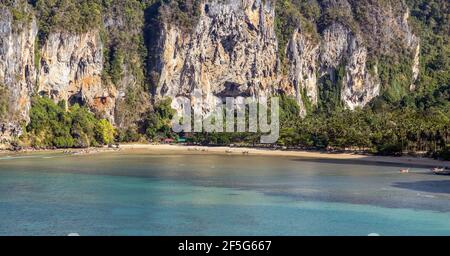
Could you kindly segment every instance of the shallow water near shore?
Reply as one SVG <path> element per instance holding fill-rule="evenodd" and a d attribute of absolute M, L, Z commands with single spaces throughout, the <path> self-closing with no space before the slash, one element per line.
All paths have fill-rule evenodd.
<path fill-rule="evenodd" d="M 411 168 L 409 174 L 399 174 L 399 167 L 393 165 L 385 166 L 367 163 L 311 160 L 288 157 L 237 156 L 194 154 L 149 154 L 145 152 L 113 152 L 90 155 L 72 156 L 52 152 L 0 156 L 0 235 L 66 235 L 73 232 L 82 235 L 364 235 L 371 233 L 383 235 L 450 235 L 450 177 L 436 176 L 423 168 Z"/>

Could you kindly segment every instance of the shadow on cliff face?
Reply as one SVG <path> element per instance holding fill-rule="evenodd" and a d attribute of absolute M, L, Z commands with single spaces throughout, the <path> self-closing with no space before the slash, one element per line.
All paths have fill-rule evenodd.
<path fill-rule="evenodd" d="M 412 190 L 417 191 L 424 192 L 437 193 L 441 193 L 450 194 L 450 180 L 429 180 L 425 181 L 403 182 L 397 182 L 392 185 L 393 187 Z"/>
<path fill-rule="evenodd" d="M 145 65 L 147 80 L 151 86 L 148 89 L 153 96 L 155 92 L 156 85 L 159 79 L 159 73 L 160 69 L 159 65 L 159 61 L 161 49 L 160 48 L 161 46 L 159 41 L 161 37 L 162 24 L 159 19 L 159 9 L 161 5 L 160 1 L 158 1 L 144 10 L 144 23 L 143 34 L 145 47 L 147 48 L 147 53 Z"/>

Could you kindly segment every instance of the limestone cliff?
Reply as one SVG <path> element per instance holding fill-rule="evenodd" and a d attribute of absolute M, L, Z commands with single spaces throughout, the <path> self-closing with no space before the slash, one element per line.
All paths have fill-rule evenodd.
<path fill-rule="evenodd" d="M 409 58 L 413 58 L 411 84 L 410 89 L 414 90 L 414 82 L 418 79 L 420 46 L 418 38 L 413 34 L 408 23 L 409 11 L 403 2 L 398 2 L 395 6 L 375 1 L 369 3 L 343 0 L 322 1 L 322 12 L 335 12 L 339 10 L 341 17 L 336 18 L 330 24 L 322 25 L 319 42 L 309 32 L 303 32 L 299 27 L 293 34 L 287 48 L 287 55 L 289 66 L 288 80 L 294 90 L 300 105 L 304 104 L 300 95 L 306 96 L 313 105 L 318 103 L 318 92 L 321 88 L 318 81 L 325 76 L 329 76 L 333 82 L 337 83 L 336 70 L 342 67 L 344 72 L 339 85 L 341 99 L 347 108 L 352 109 L 363 107 L 374 98 L 379 95 L 383 86 L 379 78 L 378 69 L 376 65 L 369 67 L 369 58 L 374 59 L 395 55 L 403 51 L 412 53 Z M 359 13 L 360 17 L 354 17 L 355 13 Z M 386 61 L 381 58 L 380 62 Z"/>
<path fill-rule="evenodd" d="M 324 30 L 323 35 L 322 50 L 320 58 L 321 62 L 321 75 L 331 72 L 339 67 L 339 65 L 344 65 L 345 72 L 341 89 L 341 98 L 348 108 L 353 109 L 357 107 L 362 107 L 379 94 L 380 89 L 380 85 L 377 79 L 377 70 L 375 69 L 372 75 L 366 68 L 367 57 L 367 50 L 362 44 L 361 39 L 354 35 L 349 29 L 338 23 L 335 23 Z"/>
<path fill-rule="evenodd" d="M 210 0 L 202 3 L 198 20 L 192 31 L 187 32 L 169 22 L 162 22 L 160 36 L 158 43 L 160 53 L 156 71 L 160 75 L 155 91 L 157 97 L 188 95 L 196 88 L 202 89 L 206 102 L 212 105 L 218 97 L 233 96 L 247 96 L 270 95 L 279 91 L 294 96 L 302 108 L 302 114 L 306 114 L 305 99 L 312 105 L 317 105 L 321 88 L 320 79 L 326 76 L 337 84 L 336 70 L 343 68 L 344 72 L 339 85 L 340 97 L 346 107 L 352 109 L 364 106 L 374 98 L 379 95 L 383 87 L 381 83 L 376 65 L 369 67 L 369 59 L 384 54 L 395 54 L 399 48 L 415 53 L 410 56 L 414 59 L 411 90 L 418 75 L 419 45 L 417 37 L 412 33 L 408 23 L 409 10 L 401 3 L 404 8 L 399 10 L 391 6 L 378 3 L 358 10 L 364 18 L 353 17 L 352 9 L 359 3 L 345 0 L 323 1 L 321 7 L 324 13 L 339 8 L 344 14 L 345 20 L 335 20 L 322 26 L 318 36 L 314 36 L 298 27 L 291 36 L 286 49 L 287 72 L 281 72 L 280 49 L 274 28 L 275 19 L 274 2 L 257 0 L 223 1 Z M 381 50 L 375 52 L 375 47 Z M 377 33 L 377 38 L 372 37 Z"/>
<path fill-rule="evenodd" d="M 276 88 L 280 78 L 278 69 L 277 46 L 277 40 L 273 29 L 274 21 L 274 12 L 267 0 L 266 4 L 258 0 L 244 1 L 213 1 L 204 3 L 200 9 L 200 16 L 192 33 L 185 33 L 180 28 L 163 23 L 160 43 L 161 55 L 159 67 L 160 77 L 156 92 L 157 97 L 188 95 L 195 89 L 201 89 L 206 103 L 210 105 L 214 104 L 216 97 L 257 96 L 271 95 Z"/>
<path fill-rule="evenodd" d="M 289 62 L 288 83 L 285 89 L 286 90 L 292 89 L 288 93 L 295 96 L 301 107 L 301 114 L 304 115 L 306 114 L 304 106 L 304 97 L 302 100 L 302 95 L 308 97 L 312 104 L 317 104 L 318 98 L 318 88 L 317 84 L 318 80 L 319 57 L 320 45 L 299 29 L 297 29 L 293 34 L 287 48 L 287 53 L 286 55 Z"/>
<path fill-rule="evenodd" d="M 35 46 L 35 39 L 37 32 L 37 26 L 34 17 L 29 23 L 23 24 L 15 24 L 10 10 L 0 7 L 0 84 L 6 87 L 7 95 L 2 96 L 9 98 L 5 101 L 9 102 L 7 118 L 0 121 L 0 144 L 6 141 L 10 141 L 12 137 L 20 135 L 22 131 L 21 125 L 28 121 L 28 114 L 30 107 L 30 99 L 36 80 L 36 76 L 34 52 Z"/>
<path fill-rule="evenodd" d="M 64 100 L 70 105 L 77 103 L 82 105 L 86 105 L 95 112 L 97 112 L 113 120 L 116 92 L 114 86 L 107 86 L 103 85 L 101 76 L 103 71 L 103 46 L 98 31 L 93 31 L 81 34 L 74 34 L 62 32 L 51 33 L 45 43 L 41 50 L 40 68 L 38 78 L 38 91 L 40 95 L 46 95 L 58 102 Z"/>

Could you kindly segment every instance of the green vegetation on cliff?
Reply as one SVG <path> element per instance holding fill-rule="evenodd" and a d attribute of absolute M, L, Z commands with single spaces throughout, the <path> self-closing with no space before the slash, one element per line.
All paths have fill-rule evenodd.
<path fill-rule="evenodd" d="M 31 9 L 28 4 L 26 0 L 1 0 L 0 3 L 0 8 L 5 7 L 9 9 L 11 13 L 13 19 L 14 29 L 17 29 L 27 24 L 32 20 Z"/>
<path fill-rule="evenodd" d="M 315 22 L 319 19 L 321 10 L 317 0 L 277 0 L 275 3 L 275 31 L 277 38 L 279 50 L 279 57 L 283 64 L 283 70 L 285 73 L 286 59 L 286 48 L 291 37 L 295 30 L 299 28 L 304 33 L 317 41 L 319 36 L 317 33 Z"/>
<path fill-rule="evenodd" d="M 0 84 L 0 123 L 8 117 L 9 105 L 9 92 L 5 85 Z"/>
<path fill-rule="evenodd" d="M 415 33 L 420 37 L 421 46 L 420 65 L 420 72 L 418 84 L 418 90 L 424 93 L 435 90 L 441 86 L 450 84 L 450 9 L 450 5 L 448 1 L 436 0 L 406 0 L 411 10 L 411 15 L 410 22 L 413 24 Z"/>
<path fill-rule="evenodd" d="M 161 7 L 159 11 L 160 18 L 166 22 L 170 25 L 174 25 L 183 29 L 189 32 L 194 28 L 197 22 L 200 15 L 200 7 L 202 0 L 163 0 L 160 2 L 164 3 Z"/>
<path fill-rule="evenodd" d="M 102 8 L 103 0 L 32 0 L 31 2 L 37 14 L 39 23 L 39 37 L 41 42 L 44 42 L 49 33 L 55 31 L 66 31 L 72 33 L 76 33 L 85 32 L 94 28 L 98 28 L 101 24 L 102 20 Z"/>
<path fill-rule="evenodd" d="M 97 119 L 86 107 L 80 107 L 77 103 L 66 111 L 66 103 L 62 101 L 56 104 L 49 98 L 36 96 L 32 100 L 32 107 L 30 111 L 30 122 L 26 128 L 26 132 L 21 139 L 24 143 L 34 147 L 56 147 L 61 148 L 98 146 L 112 143 L 114 138 L 114 130 L 111 124 L 106 119 Z"/>

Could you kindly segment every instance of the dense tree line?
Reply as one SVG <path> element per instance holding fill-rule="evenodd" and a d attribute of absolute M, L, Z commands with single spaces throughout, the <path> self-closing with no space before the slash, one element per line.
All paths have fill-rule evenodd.
<path fill-rule="evenodd" d="M 141 120 L 138 124 L 138 130 L 129 129 L 123 130 L 119 130 L 116 139 L 121 142 L 134 142 L 138 141 L 147 142 L 158 142 L 163 139 L 170 138 L 176 138 L 180 136 L 179 134 L 176 134 L 172 131 L 171 126 L 172 118 L 175 114 L 175 110 L 171 106 L 171 99 L 167 98 L 155 103 L 147 112 L 142 115 Z"/>
<path fill-rule="evenodd" d="M 344 108 L 338 108 L 331 112 L 324 112 L 317 108 L 314 112 L 302 119 L 299 115 L 300 109 L 294 99 L 282 96 L 280 104 L 280 119 L 281 127 L 278 145 L 293 148 L 324 150 L 354 150 L 384 155 L 401 155 L 405 153 L 415 154 L 419 152 L 426 155 L 450 160 L 450 86 L 445 86 L 428 95 L 413 98 L 405 97 L 396 107 L 385 102 L 376 104 L 352 111 Z M 207 145 L 227 145 L 233 143 L 250 146 L 268 146 L 259 144 L 260 133 L 199 133 L 189 138 L 190 141 Z"/>
<path fill-rule="evenodd" d="M 294 118 L 295 112 L 287 118 L 283 118 L 279 143 L 288 146 L 298 146 L 316 148 L 365 150 L 369 152 L 381 154 L 398 155 L 404 152 L 425 152 L 431 155 L 436 155 L 449 149 L 450 137 L 450 87 L 446 86 L 438 90 L 431 95 L 421 96 L 412 99 L 406 97 L 397 107 L 385 103 L 381 109 L 379 105 L 374 105 L 352 111 L 344 109 L 339 109 L 331 113 L 323 113 L 317 112 L 304 118 Z M 284 107 L 283 112 L 288 111 Z"/>
<path fill-rule="evenodd" d="M 30 146 L 40 148 L 56 147 L 60 148 L 83 147 L 107 145 L 114 142 L 115 131 L 112 125 L 105 119 L 101 119 L 97 118 L 85 107 L 80 106 L 76 104 L 67 109 L 65 101 L 62 101 L 56 104 L 50 99 L 46 97 L 41 97 L 37 96 L 32 99 L 32 107 L 30 111 L 30 122 L 26 127 L 26 131 L 20 138 L 23 146 Z"/>

